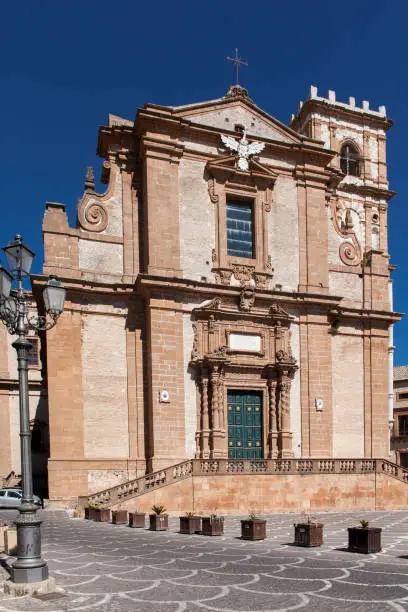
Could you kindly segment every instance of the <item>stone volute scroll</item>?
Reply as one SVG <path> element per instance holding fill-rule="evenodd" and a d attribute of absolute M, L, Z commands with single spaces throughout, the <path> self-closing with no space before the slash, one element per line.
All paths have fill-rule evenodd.
<path fill-rule="evenodd" d="M 339 251 L 339 257 L 343 264 L 350 266 L 355 266 L 361 264 L 362 256 L 362 251 L 359 239 L 357 233 L 357 226 L 361 222 L 359 213 L 355 211 L 350 207 L 339 201 L 334 196 L 330 199 L 333 224 L 336 232 L 344 241 L 340 244 Z"/>
<path fill-rule="evenodd" d="M 93 171 L 92 167 L 88 167 L 86 175 L 84 194 L 78 205 L 77 218 L 79 226 L 83 229 L 90 232 L 102 232 L 107 228 L 108 222 L 108 212 L 102 200 L 109 194 L 109 188 L 106 194 L 100 195 L 95 193 L 95 184 Z"/>

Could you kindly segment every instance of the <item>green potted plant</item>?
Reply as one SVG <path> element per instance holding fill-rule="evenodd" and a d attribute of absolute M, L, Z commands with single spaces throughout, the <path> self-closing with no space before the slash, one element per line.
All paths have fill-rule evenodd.
<path fill-rule="evenodd" d="M 127 524 L 128 522 L 128 514 L 127 510 L 124 510 L 119 506 L 117 510 L 112 510 L 112 524 L 119 525 Z"/>
<path fill-rule="evenodd" d="M 208 517 L 202 517 L 202 529 L 201 534 L 209 536 L 219 536 L 223 535 L 224 525 L 224 517 L 218 516 L 215 512 Z"/>
<path fill-rule="evenodd" d="M 360 520 L 360 527 L 348 528 L 348 551 L 366 554 L 376 553 L 381 551 L 381 536 L 382 528 L 369 528 L 369 522 L 365 520 Z"/>
<path fill-rule="evenodd" d="M 201 522 L 202 518 L 200 516 L 196 516 L 193 512 L 186 512 L 184 516 L 179 516 L 180 522 L 180 533 L 185 534 L 190 534 L 201 533 Z"/>
<path fill-rule="evenodd" d="M 136 528 L 144 528 L 145 526 L 145 513 L 139 512 L 137 509 L 133 512 L 129 512 L 129 527 Z"/>
<path fill-rule="evenodd" d="M 247 540 L 262 540 L 266 538 L 266 520 L 261 518 L 254 512 L 250 512 L 247 519 L 241 520 L 241 538 Z"/>
<path fill-rule="evenodd" d="M 168 530 L 168 516 L 169 515 L 165 514 L 166 509 L 163 505 L 152 505 L 153 514 L 149 514 L 150 524 L 150 530 L 157 531 L 163 531 Z"/>
<path fill-rule="evenodd" d="M 295 533 L 295 539 L 294 544 L 298 546 L 310 547 L 321 546 L 323 543 L 323 524 L 318 522 L 312 517 L 310 515 L 306 515 L 305 519 L 298 523 L 294 523 Z"/>

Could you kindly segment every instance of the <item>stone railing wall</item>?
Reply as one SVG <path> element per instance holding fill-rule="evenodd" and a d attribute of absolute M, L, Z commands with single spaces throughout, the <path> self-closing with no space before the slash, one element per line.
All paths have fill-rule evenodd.
<path fill-rule="evenodd" d="M 360 458 L 332 459 L 325 458 L 321 459 L 297 459 L 234 460 L 226 459 L 192 459 L 170 467 L 135 479 L 97 493 L 79 498 L 79 502 L 82 507 L 88 504 L 109 507 L 135 497 L 193 476 L 223 475 L 240 474 L 244 475 L 269 474 L 280 475 L 293 474 L 303 475 L 312 474 L 360 474 L 373 473 L 384 474 L 397 479 L 408 484 L 408 470 L 385 459 Z"/>
<path fill-rule="evenodd" d="M 102 491 L 86 496 L 79 498 L 79 502 L 82 507 L 88 504 L 104 507 L 108 507 L 122 502 L 133 497 L 139 496 L 147 492 L 173 483 L 191 477 L 193 470 L 193 460 L 189 460 L 165 469 L 154 472 Z"/>

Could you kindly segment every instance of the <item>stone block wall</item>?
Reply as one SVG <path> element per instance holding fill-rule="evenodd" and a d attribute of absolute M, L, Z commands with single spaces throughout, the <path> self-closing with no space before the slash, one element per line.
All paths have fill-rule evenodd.
<path fill-rule="evenodd" d="M 302 512 L 392 510 L 406 509 L 408 502 L 408 487 L 405 483 L 382 474 L 364 474 L 285 475 L 242 475 L 194 477 L 150 492 L 122 503 L 120 508 L 132 511 L 138 510 L 149 513 L 153 504 L 163 504 L 170 514 L 182 515 L 189 510 L 198 514 L 248 514 L 249 510 L 257 513 L 286 512 Z"/>

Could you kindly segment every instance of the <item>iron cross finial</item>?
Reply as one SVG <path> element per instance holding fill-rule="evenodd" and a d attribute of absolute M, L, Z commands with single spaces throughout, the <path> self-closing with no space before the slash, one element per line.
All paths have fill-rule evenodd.
<path fill-rule="evenodd" d="M 235 58 L 227 56 L 226 60 L 234 62 L 235 66 L 236 84 L 237 85 L 239 85 L 239 65 L 248 66 L 248 63 L 240 59 L 238 55 L 238 48 L 236 48 L 235 51 Z"/>

